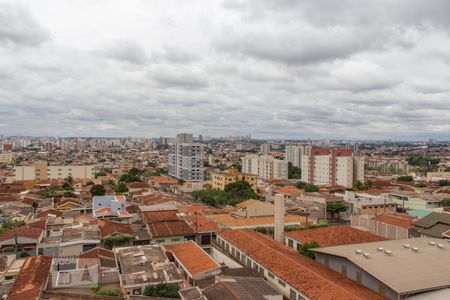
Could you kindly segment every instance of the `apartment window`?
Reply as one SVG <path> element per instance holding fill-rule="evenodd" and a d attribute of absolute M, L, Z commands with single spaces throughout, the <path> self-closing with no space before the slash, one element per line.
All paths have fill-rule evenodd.
<path fill-rule="evenodd" d="M 286 283 L 280 279 L 279 278 L 278 283 L 283 287 L 287 286 L 286 285 Z"/>
<path fill-rule="evenodd" d="M 290 299 L 295 300 L 297 300 L 297 293 L 292 289 L 290 289 Z"/>
<path fill-rule="evenodd" d="M 268 277 L 272 278 L 270 279 L 275 279 L 275 277 L 273 273 L 269 272 L 268 273 Z"/>
<path fill-rule="evenodd" d="M 329 267 L 329 257 L 325 257 L 324 260 L 325 265 L 328 267 Z"/>
<path fill-rule="evenodd" d="M 177 242 L 182 240 L 179 238 L 172 238 L 171 241 L 173 242 Z"/>

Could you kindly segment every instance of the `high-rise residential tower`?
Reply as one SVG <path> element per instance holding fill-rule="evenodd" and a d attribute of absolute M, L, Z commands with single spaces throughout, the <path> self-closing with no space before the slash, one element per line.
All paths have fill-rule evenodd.
<path fill-rule="evenodd" d="M 318 185 L 334 186 L 338 185 L 346 187 L 352 188 L 357 180 L 364 181 L 364 157 L 359 157 L 354 155 L 352 149 L 336 149 L 312 148 L 309 154 L 302 155 L 301 165 L 302 173 L 302 181 L 313 184 Z"/>
<path fill-rule="evenodd" d="M 168 169 L 169 175 L 175 178 L 187 181 L 204 181 L 203 154 L 203 145 L 198 143 L 193 143 L 193 134 L 182 134 L 178 134 L 176 140 L 169 146 Z"/>

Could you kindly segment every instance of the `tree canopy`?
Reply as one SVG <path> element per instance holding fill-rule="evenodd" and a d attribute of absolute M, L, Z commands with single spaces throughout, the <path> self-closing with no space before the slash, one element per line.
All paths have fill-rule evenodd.
<path fill-rule="evenodd" d="M 339 216 L 342 211 L 343 212 L 347 211 L 348 207 L 345 205 L 341 203 L 328 203 L 327 206 L 327 211 L 331 213 L 333 218 L 334 218 L 334 214 L 337 214 L 339 219 Z"/>
<path fill-rule="evenodd" d="M 126 183 L 124 182 L 119 182 L 117 186 L 115 186 L 114 191 L 115 193 L 120 194 L 127 193 L 129 190 Z"/>
<path fill-rule="evenodd" d="M 212 206 L 217 207 L 221 207 L 225 205 L 235 205 L 243 201 L 251 198 L 256 199 L 261 198 L 255 193 L 250 185 L 247 181 L 236 181 L 225 186 L 225 190 L 215 189 L 211 189 L 197 190 L 192 193 L 193 198 L 206 204 Z"/>
<path fill-rule="evenodd" d="M 319 191 L 319 187 L 315 185 L 301 181 L 299 181 L 296 183 L 296 187 L 300 189 L 304 189 L 306 193 L 307 192 L 317 192 Z"/>
<path fill-rule="evenodd" d="M 179 289 L 177 285 L 172 284 L 168 284 L 162 283 L 164 284 L 154 285 L 150 285 L 146 286 L 146 287 L 143 294 L 145 296 L 162 297 L 169 298 L 180 298 L 178 291 Z"/>
<path fill-rule="evenodd" d="M 313 241 L 309 243 L 303 243 L 299 249 L 298 252 L 302 255 L 310 258 L 313 259 L 315 258 L 315 254 L 310 249 L 321 247 L 317 241 Z"/>
<path fill-rule="evenodd" d="M 106 191 L 103 185 L 93 185 L 90 190 L 90 193 L 94 196 L 102 196 L 106 194 Z"/>
<path fill-rule="evenodd" d="M 301 168 L 297 167 L 292 164 L 292 162 L 289 162 L 288 165 L 288 178 L 291 179 L 300 179 L 301 177 Z"/>

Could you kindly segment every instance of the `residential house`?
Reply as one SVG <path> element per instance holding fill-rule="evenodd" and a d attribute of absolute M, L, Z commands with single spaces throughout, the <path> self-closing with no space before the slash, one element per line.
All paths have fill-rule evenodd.
<path fill-rule="evenodd" d="M 420 235 L 427 237 L 440 238 L 446 238 L 446 233 L 448 233 L 450 229 L 450 213 L 442 212 L 441 213 L 435 212 L 431 212 L 431 213 L 422 218 L 421 218 L 414 223 L 414 227 Z"/>
<path fill-rule="evenodd" d="M 248 218 L 268 216 L 273 216 L 274 214 L 274 206 L 271 202 L 261 201 L 253 199 L 249 199 L 249 200 L 244 201 L 236 205 L 237 209 L 237 211 L 233 213 L 235 214 L 242 217 Z"/>
<path fill-rule="evenodd" d="M 98 218 L 112 217 L 129 218 L 130 214 L 126 210 L 126 197 L 122 195 L 106 195 L 102 196 L 94 196 L 92 200 L 92 211 L 93 217 Z"/>
<path fill-rule="evenodd" d="M 389 239 L 402 239 L 415 237 L 419 237 L 420 235 L 414 227 L 415 218 L 405 214 L 396 213 L 391 215 L 387 214 L 385 215 L 383 214 L 376 216 L 363 215 L 359 216 L 351 216 L 351 226 L 359 228 L 363 228 L 373 234 Z"/>
<path fill-rule="evenodd" d="M 10 291 L 7 298 L 9 300 L 39 300 L 43 291 L 46 288 L 52 261 L 52 256 L 35 256 L 26 258 L 25 262 Z"/>
<path fill-rule="evenodd" d="M 137 246 L 116 248 L 113 250 L 115 253 L 119 263 L 120 271 L 119 279 L 122 292 L 126 295 L 141 295 L 147 285 L 158 285 L 163 283 L 180 285 L 182 284 L 182 280 L 174 263 L 170 262 L 159 245 L 146 245 L 144 246 Z"/>
<path fill-rule="evenodd" d="M 182 277 L 192 285 L 196 285 L 196 282 L 205 279 L 211 278 L 221 273 L 221 266 L 205 252 L 202 248 L 192 241 L 188 241 L 188 242 L 177 244 L 170 247 L 169 250 L 173 256 L 173 260 L 175 264 L 180 271 Z"/>

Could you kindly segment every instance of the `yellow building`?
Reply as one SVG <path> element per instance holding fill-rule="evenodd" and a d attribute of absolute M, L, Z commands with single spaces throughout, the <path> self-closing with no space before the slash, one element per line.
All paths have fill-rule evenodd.
<path fill-rule="evenodd" d="M 212 188 L 224 190 L 226 185 L 232 183 L 236 181 L 242 180 L 247 181 L 255 192 L 257 192 L 257 175 L 245 173 L 242 173 L 233 171 L 233 173 L 229 172 L 213 172 L 212 175 Z"/>
<path fill-rule="evenodd" d="M 15 180 L 35 180 L 58 179 L 62 179 L 66 178 L 70 176 L 73 178 L 94 178 L 94 173 L 95 165 L 69 165 L 49 166 L 46 161 L 36 161 L 33 165 L 17 166 L 15 168 Z"/>

